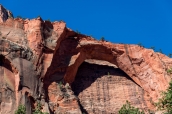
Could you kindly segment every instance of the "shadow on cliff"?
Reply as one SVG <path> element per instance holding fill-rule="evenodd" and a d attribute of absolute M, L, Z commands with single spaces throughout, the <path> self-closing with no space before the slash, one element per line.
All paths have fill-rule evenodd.
<path fill-rule="evenodd" d="M 47 48 L 44 49 L 44 53 L 49 54 L 54 53 L 51 64 L 50 64 L 49 68 L 48 68 L 43 80 L 45 92 L 46 100 L 45 98 L 46 102 L 49 102 L 48 90 L 49 85 L 53 82 L 60 83 L 58 82 L 63 82 L 63 79 L 66 72 L 66 69 L 70 62 L 72 56 L 78 53 L 78 49 L 77 51 L 76 48 L 78 44 L 78 40 L 77 40 L 73 38 L 75 36 L 70 36 L 72 37 L 69 37 L 65 39 L 60 42 L 60 45 L 56 51 L 57 52 L 53 52 L 51 49 Z M 50 113 L 53 114 L 53 112 L 50 108 Z"/>
<path fill-rule="evenodd" d="M 115 68 L 110 66 L 101 65 L 91 64 L 85 62 L 83 63 L 82 63 L 78 70 L 77 74 L 76 75 L 75 80 L 72 84 L 72 90 L 74 91 L 75 95 L 77 95 L 78 96 L 80 92 L 81 92 L 87 88 L 91 86 L 91 84 L 95 82 L 97 79 L 102 77 L 105 76 L 109 77 L 108 79 L 110 82 L 111 80 L 111 78 L 110 77 L 118 75 L 117 76 L 119 77 L 118 79 L 120 82 L 120 77 L 125 77 L 126 78 L 129 80 L 131 80 L 135 83 L 127 74 L 120 69 L 119 68 Z"/>
<path fill-rule="evenodd" d="M 107 83 L 116 81 L 118 83 L 125 79 L 127 80 L 131 80 L 132 82 L 136 84 L 127 74 L 120 69 L 119 68 L 115 68 L 110 66 L 102 65 L 91 64 L 89 63 L 83 62 L 78 69 L 78 71 L 76 75 L 75 80 L 72 84 L 72 90 L 73 90 L 75 95 L 77 96 L 81 93 L 86 89 L 90 87 L 94 82 L 99 83 L 99 85 Z M 80 103 L 82 101 L 79 101 L 79 104 L 82 112 L 88 114 L 87 110 L 83 108 L 85 107 Z M 99 87 L 97 88 L 95 89 L 99 89 Z M 116 78 L 111 78 L 114 77 Z M 92 91 L 94 91 L 93 89 Z M 98 90 L 94 90 L 96 91 Z"/>
<path fill-rule="evenodd" d="M 11 64 L 10 66 L 10 61 L 9 60 L 4 57 L 6 56 L 0 55 L 0 64 L 1 68 L 2 66 L 6 68 L 12 72 L 13 72 L 12 69 Z"/>

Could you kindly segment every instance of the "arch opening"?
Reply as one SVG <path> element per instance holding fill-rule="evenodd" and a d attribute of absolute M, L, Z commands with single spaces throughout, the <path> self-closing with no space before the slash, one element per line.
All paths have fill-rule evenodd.
<path fill-rule="evenodd" d="M 85 60 L 90 59 L 100 60 L 107 61 L 117 66 L 118 68 L 126 73 L 128 77 L 132 78 L 132 82 L 142 89 L 145 92 L 141 95 L 144 95 L 144 102 L 139 106 L 143 109 L 148 107 L 154 110 L 154 106 L 153 106 L 151 101 L 156 101 L 159 95 L 159 90 L 163 90 L 162 85 L 166 85 L 161 82 L 166 82 L 166 80 L 162 80 L 159 84 L 157 78 L 153 78 L 151 77 L 156 75 L 154 74 L 157 74 L 153 72 L 158 70 L 153 68 L 155 67 L 149 65 L 148 63 L 154 59 L 151 57 L 147 57 L 147 53 L 151 53 L 152 55 L 152 51 L 143 49 L 143 48 L 133 45 L 117 44 L 113 45 L 106 42 L 107 43 L 96 42 L 92 41 L 80 40 L 79 42 L 73 41 L 75 42 L 69 42 L 67 39 L 65 44 L 63 41 L 60 45 L 55 52 L 53 56 L 54 59 L 53 59 L 45 77 L 44 82 L 45 87 L 47 87 L 46 89 L 48 92 L 48 87 L 57 79 L 61 80 L 64 79 L 64 83 L 68 83 L 71 84 L 75 82 L 77 78 L 76 77 L 77 72 L 80 72 L 80 69 L 77 69 L 82 65 Z M 83 88 L 82 88 L 81 92 L 83 91 L 94 83 L 99 78 L 92 79 L 92 82 L 87 87 Z M 151 86 L 152 84 L 150 80 L 147 80 L 151 78 L 154 83 L 155 81 L 154 86 Z M 66 43 L 68 44 L 77 44 L 73 46 L 69 45 L 65 45 Z M 75 95 L 76 93 L 79 97 L 79 91 L 78 94 L 75 90 Z M 139 50 L 144 50 L 140 54 Z M 52 94 L 47 97 L 52 98 Z M 161 62 L 159 62 L 158 65 L 161 65 Z M 81 81 L 77 81 L 81 83 L 83 82 Z M 88 106 L 92 107 L 92 104 Z M 105 113 L 103 112 L 98 112 L 101 113 Z M 162 75 L 158 75 L 159 77 Z M 53 77 L 51 81 L 50 79 Z M 60 78 L 58 77 L 62 77 L 62 79 Z M 162 72 L 164 72 L 163 69 Z M 140 98 L 140 96 L 137 97 Z M 149 59 L 146 58 L 151 58 Z M 61 74 L 58 73 L 60 72 Z M 47 79 L 48 81 L 45 80 Z M 58 83 L 60 82 L 55 82 Z M 124 101 L 123 104 L 125 103 Z"/>
<path fill-rule="evenodd" d="M 117 113 L 117 112 L 127 100 L 131 102 L 131 104 L 142 109 L 146 107 L 146 104 L 144 100 L 144 90 L 137 84 L 125 73 L 120 69 L 119 68 L 115 68 L 111 66 L 93 64 L 85 62 L 83 62 L 79 67 L 74 81 L 72 84 L 72 89 L 74 92 L 74 94 L 78 96 L 80 105 L 81 105 L 82 111 L 86 113 L 97 113 L 101 114 L 110 113 Z"/>

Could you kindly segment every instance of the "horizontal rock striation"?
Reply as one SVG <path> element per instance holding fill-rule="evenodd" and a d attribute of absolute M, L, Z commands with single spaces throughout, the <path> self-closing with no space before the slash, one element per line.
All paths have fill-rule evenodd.
<path fill-rule="evenodd" d="M 83 63 L 82 63 L 78 70 L 75 80 L 72 84 L 72 89 L 77 96 L 78 96 L 82 109 L 83 112 L 91 114 L 108 114 L 113 113 L 117 114 L 118 110 L 122 107 L 122 105 L 126 103 L 127 99 L 132 105 L 144 110 L 144 109 L 148 109 L 144 96 L 144 90 L 138 85 L 128 76 L 122 71 L 118 68 L 108 67 L 103 65 L 89 64 L 85 62 Z"/>

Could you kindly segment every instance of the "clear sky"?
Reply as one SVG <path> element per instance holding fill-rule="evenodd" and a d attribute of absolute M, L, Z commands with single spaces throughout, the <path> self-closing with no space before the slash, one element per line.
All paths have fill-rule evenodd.
<path fill-rule="evenodd" d="M 115 43 L 136 44 L 140 43 L 147 48 L 154 46 L 157 51 L 160 49 L 166 54 L 172 53 L 171 47 L 172 41 L 172 0 L 0 0 L 0 3 L 6 8 L 12 11 L 14 16 L 20 16 L 26 18 L 34 18 L 40 16 L 45 20 L 57 21 L 62 20 L 66 22 L 68 27 L 74 30 L 77 30 L 83 34 L 92 35 L 94 38 L 99 39 L 103 36 L 105 37 L 105 40 Z"/>

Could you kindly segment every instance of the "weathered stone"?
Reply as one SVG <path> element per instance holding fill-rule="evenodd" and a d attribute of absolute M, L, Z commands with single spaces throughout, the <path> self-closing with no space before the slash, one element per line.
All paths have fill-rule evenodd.
<path fill-rule="evenodd" d="M 104 41 L 98 41 L 89 36 L 79 34 L 66 27 L 66 23 L 62 21 L 56 22 L 43 21 L 40 17 L 30 20 L 25 20 L 18 18 L 17 19 L 9 18 L 10 13 L 0 5 L 0 83 L 0 105 L 1 107 L 0 112 L 10 114 L 14 112 L 20 104 L 25 104 L 28 114 L 35 108 L 37 100 L 41 100 L 43 111 L 50 113 L 73 113 L 80 114 L 81 110 L 86 113 L 105 114 L 116 113 L 123 104 L 128 100 L 135 106 L 147 111 L 148 109 L 155 110 L 155 108 L 152 104 L 152 102 L 156 102 L 160 96 L 161 91 L 165 91 L 168 86 L 168 82 L 170 81 L 170 75 L 165 71 L 172 67 L 172 59 L 160 53 L 154 52 L 153 50 L 144 48 L 137 45 L 119 44 L 115 44 Z"/>
<path fill-rule="evenodd" d="M 13 18 L 13 17 L 12 13 L 8 10 L 6 10 L 0 3 L 0 23 L 3 22 L 4 22 L 9 18 Z"/>

